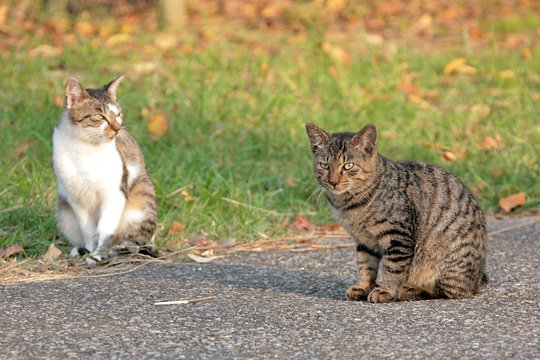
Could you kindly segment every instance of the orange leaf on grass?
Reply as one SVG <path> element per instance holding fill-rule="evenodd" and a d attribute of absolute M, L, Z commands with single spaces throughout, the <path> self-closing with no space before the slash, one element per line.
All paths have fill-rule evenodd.
<path fill-rule="evenodd" d="M 63 53 L 63 49 L 61 47 L 57 47 L 46 44 L 45 44 L 37 46 L 28 52 L 28 57 L 32 58 L 37 57 L 41 57 L 46 58 L 55 57 L 60 55 Z"/>
<path fill-rule="evenodd" d="M 86 36 L 90 36 L 94 34 L 96 30 L 95 26 L 91 23 L 87 21 L 83 21 L 76 23 L 74 27 L 75 32 L 81 35 Z"/>
<path fill-rule="evenodd" d="M 504 70 L 499 72 L 499 77 L 502 79 L 511 79 L 515 78 L 515 72 L 511 70 Z"/>
<path fill-rule="evenodd" d="M 451 151 L 447 150 L 443 152 L 443 156 L 448 162 L 452 162 L 456 160 L 457 158 L 456 154 Z"/>
<path fill-rule="evenodd" d="M 328 54 L 333 61 L 336 62 L 340 63 L 347 62 L 351 59 L 349 55 L 343 48 L 338 45 L 334 45 L 330 43 L 326 42 L 325 42 L 322 47 L 324 52 Z"/>
<path fill-rule="evenodd" d="M 54 101 L 54 103 L 57 107 L 62 108 L 64 107 L 64 97 L 60 96 L 55 96 Z"/>
<path fill-rule="evenodd" d="M 503 211 L 507 213 L 511 211 L 513 209 L 517 207 L 525 204 L 526 200 L 526 195 L 524 192 L 521 192 L 499 199 L 499 205 Z"/>
<path fill-rule="evenodd" d="M 169 235 L 169 236 L 175 233 L 179 233 L 183 231 L 185 228 L 185 226 L 181 223 L 175 220 L 173 220 L 173 221 L 170 228 L 169 229 L 167 235 Z"/>
<path fill-rule="evenodd" d="M 491 173 L 492 177 L 496 178 L 500 177 L 503 173 L 504 172 L 500 169 L 494 169 Z"/>
<path fill-rule="evenodd" d="M 473 116 L 475 119 L 482 120 L 486 118 L 491 112 L 491 108 L 489 105 L 483 104 L 475 104 L 471 106 L 470 111 Z"/>
<path fill-rule="evenodd" d="M 153 141 L 157 141 L 167 132 L 168 126 L 166 119 L 162 114 L 156 114 L 151 117 L 150 121 L 147 126 L 147 131 L 150 137 Z"/>
<path fill-rule="evenodd" d="M 465 58 L 459 57 L 461 58 L 458 58 L 454 59 L 444 66 L 444 73 L 447 74 L 451 74 L 457 72 L 458 69 L 463 66 L 466 65 L 467 62 Z"/>
<path fill-rule="evenodd" d="M 500 136 L 498 134 L 494 137 L 488 136 L 484 138 L 483 142 L 478 146 L 482 149 L 488 150 L 499 149 L 503 149 L 504 145 Z"/>
<path fill-rule="evenodd" d="M 299 231 L 312 231 L 315 229 L 315 225 L 312 223 L 305 217 L 301 215 L 298 215 L 295 220 L 290 226 L 291 229 Z"/>
<path fill-rule="evenodd" d="M 7 18 L 9 10 L 9 5 L 5 4 L 1 5 L 0 6 L 0 25 L 3 25 L 5 22 Z"/>
<path fill-rule="evenodd" d="M 322 229 L 323 230 L 327 232 L 342 230 L 343 229 L 339 223 L 336 223 L 327 225 L 321 227 Z"/>

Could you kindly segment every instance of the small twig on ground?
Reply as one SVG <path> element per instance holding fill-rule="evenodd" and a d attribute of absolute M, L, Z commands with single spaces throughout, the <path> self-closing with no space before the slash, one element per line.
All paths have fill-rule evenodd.
<path fill-rule="evenodd" d="M 209 296 L 209 297 L 190 299 L 173 301 L 157 302 L 153 304 L 155 305 L 172 305 L 187 304 L 199 302 L 212 300 L 216 298 L 218 296 Z"/>
<path fill-rule="evenodd" d="M 185 185 L 177 189 L 166 195 L 166 197 L 171 197 L 177 194 L 186 189 L 190 186 L 190 184 L 186 184 L 188 185 Z"/>
<path fill-rule="evenodd" d="M 13 265 L 7 266 L 3 268 L 0 268 L 0 272 L 6 271 L 12 269 L 21 265 L 29 262 L 32 259 L 27 259 L 22 261 L 14 263 Z"/>
<path fill-rule="evenodd" d="M 536 219 L 535 219 L 526 223 L 518 224 L 506 227 L 496 230 L 489 232 L 488 231 L 488 236 L 491 236 L 508 231 L 519 228 L 527 226 L 540 222 L 540 218 Z"/>

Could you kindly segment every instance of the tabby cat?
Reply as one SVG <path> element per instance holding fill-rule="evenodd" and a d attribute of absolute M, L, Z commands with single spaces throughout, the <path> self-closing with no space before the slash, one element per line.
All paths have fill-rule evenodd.
<path fill-rule="evenodd" d="M 328 201 L 339 221 L 356 242 L 359 277 L 358 283 L 346 291 L 349 300 L 367 300 L 373 303 L 380 303 L 437 298 L 466 298 L 478 293 L 487 281 L 485 271 L 487 234 L 484 215 L 469 189 L 456 177 L 442 168 L 412 161 L 394 162 L 378 154 L 376 147 L 377 131 L 371 123 L 358 132 L 329 133 L 313 124 L 305 124 L 311 145 L 315 175 L 319 184 L 323 187 Z"/>
<path fill-rule="evenodd" d="M 90 252 L 97 261 L 108 256 L 112 245 L 129 244 L 153 244 L 156 227 L 156 200 L 154 186 L 146 170 L 143 155 L 136 141 L 123 127 L 123 115 L 120 106 L 116 100 L 116 94 L 122 75 L 108 84 L 96 89 L 84 89 L 78 81 L 71 77 L 67 82 L 65 88 L 65 108 L 54 130 L 53 139 L 53 160 L 55 173 L 57 178 L 58 196 L 57 219 L 60 230 L 73 247 L 71 253 L 72 257 Z"/>

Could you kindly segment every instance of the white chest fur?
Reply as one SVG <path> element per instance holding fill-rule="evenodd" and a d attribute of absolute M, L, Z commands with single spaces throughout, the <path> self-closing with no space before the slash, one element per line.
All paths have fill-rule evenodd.
<path fill-rule="evenodd" d="M 119 192 L 123 173 L 122 160 L 114 141 L 97 145 L 89 144 L 73 136 L 64 128 L 55 128 L 53 136 L 53 159 L 55 172 L 57 177 L 59 193 L 71 201 L 88 207 L 99 206 L 99 201 L 111 191 Z"/>

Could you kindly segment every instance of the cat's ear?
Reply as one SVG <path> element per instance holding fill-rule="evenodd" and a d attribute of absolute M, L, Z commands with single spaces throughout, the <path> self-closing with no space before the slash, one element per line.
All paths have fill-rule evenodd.
<path fill-rule="evenodd" d="M 330 134 L 324 130 L 315 125 L 310 123 L 305 124 L 306 131 L 310 141 L 312 151 L 314 151 L 321 147 L 327 146 L 330 142 Z"/>
<path fill-rule="evenodd" d="M 81 100 L 88 96 L 87 92 L 75 78 L 69 78 L 66 83 L 65 87 L 66 105 L 66 109 L 70 109 L 77 105 Z"/>
<path fill-rule="evenodd" d="M 372 124 L 368 124 L 363 128 L 355 134 L 351 141 L 352 145 L 360 148 L 364 152 L 371 156 L 375 153 L 377 136 L 377 132 L 376 127 Z"/>
<path fill-rule="evenodd" d="M 124 75 L 120 75 L 113 80 L 108 84 L 104 86 L 108 94 L 111 98 L 112 100 L 116 101 L 116 96 L 118 88 L 118 87 L 120 83 L 124 77 Z"/>

